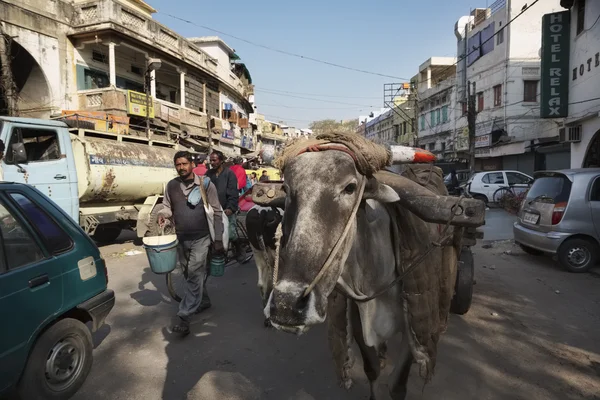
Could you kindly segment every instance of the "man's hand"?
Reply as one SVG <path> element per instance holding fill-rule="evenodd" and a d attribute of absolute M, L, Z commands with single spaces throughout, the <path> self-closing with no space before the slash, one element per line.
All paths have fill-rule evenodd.
<path fill-rule="evenodd" d="M 160 228 L 164 228 L 166 224 L 167 218 L 159 214 L 158 217 L 158 224 Z"/>
<path fill-rule="evenodd" d="M 225 250 L 224 249 L 222 241 L 215 241 L 213 244 L 214 251 L 217 253 L 221 253 Z"/>
<path fill-rule="evenodd" d="M 234 213 L 229 209 L 227 209 L 223 211 L 225 212 L 225 213 L 228 217 L 232 215 Z"/>

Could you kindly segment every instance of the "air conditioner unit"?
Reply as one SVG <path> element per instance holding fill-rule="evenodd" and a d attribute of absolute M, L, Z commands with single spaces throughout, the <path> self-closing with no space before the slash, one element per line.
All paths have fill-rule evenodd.
<path fill-rule="evenodd" d="M 559 141 L 566 143 L 576 143 L 581 141 L 581 134 L 582 128 L 581 124 L 576 126 L 559 128 Z"/>
<path fill-rule="evenodd" d="M 582 125 L 578 125 L 574 127 L 568 127 L 568 130 L 567 141 L 573 143 L 579 142 L 581 141 L 582 131 Z"/>

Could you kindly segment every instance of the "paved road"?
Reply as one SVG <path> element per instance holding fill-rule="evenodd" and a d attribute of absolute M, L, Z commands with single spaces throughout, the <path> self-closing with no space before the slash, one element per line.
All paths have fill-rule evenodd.
<path fill-rule="evenodd" d="M 324 327 L 317 327 L 300 338 L 263 328 L 260 301 L 255 285 L 256 273 L 252 265 L 229 268 L 224 277 L 210 280 L 209 289 L 214 306 L 194 322 L 191 335 L 184 339 L 172 338 L 165 329 L 176 307 L 166 294 L 163 278 L 150 272 L 144 255 L 121 256 L 132 244 L 122 244 L 103 248 L 109 262 L 110 286 L 117 292 L 117 303 L 105 326 L 96 336 L 95 364 L 89 378 L 75 400 L 234 399 L 368 399 L 368 387 L 358 361 L 354 368 L 355 387 L 348 392 L 337 387 L 332 362 L 328 354 Z M 528 256 L 511 244 L 503 242 L 490 249 L 476 248 L 476 282 L 473 308 L 464 317 L 452 315 L 448 331 L 441 340 L 436 374 L 421 395 L 422 381 L 412 373 L 409 398 L 428 400 L 439 399 L 560 400 L 583 399 L 600 399 L 600 344 L 597 334 L 600 330 L 600 273 L 572 274 L 563 271 L 549 259 Z"/>
<path fill-rule="evenodd" d="M 516 216 L 510 214 L 504 210 L 499 208 L 491 208 L 486 211 L 486 224 L 481 229 L 484 233 L 484 240 L 489 240 L 494 241 L 512 239 L 513 237 L 513 225 L 517 218 Z"/>

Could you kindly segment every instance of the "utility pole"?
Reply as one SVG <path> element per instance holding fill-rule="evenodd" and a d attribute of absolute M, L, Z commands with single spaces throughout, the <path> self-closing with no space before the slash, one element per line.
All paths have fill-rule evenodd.
<path fill-rule="evenodd" d="M 145 79 L 145 95 L 146 99 L 145 103 L 145 121 L 146 129 L 145 127 L 146 136 L 149 140 L 150 138 L 150 121 L 149 117 L 150 97 L 150 90 L 151 80 L 150 71 L 148 67 L 146 68 Z"/>
<path fill-rule="evenodd" d="M 0 84 L 7 109 L 7 116 L 18 116 L 17 101 L 17 93 L 11 67 L 10 46 L 10 39 L 5 35 L 1 23 L 0 26 L 0 59 L 1 69 Z"/>
<path fill-rule="evenodd" d="M 468 137 L 469 139 L 469 168 L 471 175 L 475 172 L 475 162 L 476 122 L 476 101 L 476 84 L 474 81 L 472 85 L 473 91 L 471 94 L 471 83 L 469 80 L 467 83 L 467 113 L 468 129 L 469 133 Z"/>

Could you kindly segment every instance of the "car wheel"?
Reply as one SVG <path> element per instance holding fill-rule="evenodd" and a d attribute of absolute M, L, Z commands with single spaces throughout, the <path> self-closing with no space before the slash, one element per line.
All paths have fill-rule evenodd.
<path fill-rule="evenodd" d="M 18 385 L 18 392 L 21 398 L 29 400 L 58 399 L 66 399 L 72 397 L 83 384 L 91 369 L 93 360 L 93 349 L 91 333 L 84 323 L 74 319 L 67 318 L 59 321 L 53 325 L 38 338 L 30 354 L 24 372 Z"/>
<path fill-rule="evenodd" d="M 558 260 L 564 268 L 571 272 L 585 272 L 595 265 L 598 258 L 598 245 L 590 240 L 579 238 L 573 238 L 565 241 L 560 247 L 558 251 Z"/>
<path fill-rule="evenodd" d="M 539 256 L 543 254 L 543 252 L 541 251 L 522 244 L 519 244 L 520 248 L 526 253 L 530 255 Z"/>

